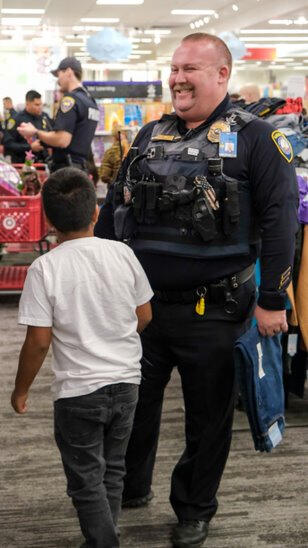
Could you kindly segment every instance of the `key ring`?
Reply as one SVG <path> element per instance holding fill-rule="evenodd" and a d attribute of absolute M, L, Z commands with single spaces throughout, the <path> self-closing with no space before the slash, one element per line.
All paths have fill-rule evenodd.
<path fill-rule="evenodd" d="M 207 292 L 207 288 L 205 286 L 201 286 L 197 288 L 196 293 L 199 298 L 205 297 L 205 296 Z"/>

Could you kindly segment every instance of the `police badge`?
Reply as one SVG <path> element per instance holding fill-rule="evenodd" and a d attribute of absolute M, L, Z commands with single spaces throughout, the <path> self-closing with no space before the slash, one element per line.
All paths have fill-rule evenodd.
<path fill-rule="evenodd" d="M 207 134 L 207 138 L 210 142 L 214 143 L 218 143 L 219 141 L 219 136 L 220 132 L 230 132 L 230 126 L 226 121 L 222 120 L 218 120 L 211 125 Z"/>

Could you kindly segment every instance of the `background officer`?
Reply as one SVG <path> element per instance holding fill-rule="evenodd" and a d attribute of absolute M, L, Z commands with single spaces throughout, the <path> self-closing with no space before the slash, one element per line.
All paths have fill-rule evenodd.
<path fill-rule="evenodd" d="M 152 302 L 153 320 L 142 336 L 143 350 L 142 379 L 133 430 L 127 453 L 127 469 L 123 497 L 123 506 L 140 506 L 152 499 L 151 484 L 158 439 L 164 390 L 174 366 L 178 367 L 184 396 L 186 447 L 172 474 L 170 501 L 178 519 L 172 538 L 173 546 L 180 547 L 200 547 L 207 535 L 209 522 L 218 509 L 216 495 L 230 448 L 234 402 L 234 367 L 232 353 L 235 340 L 247 329 L 255 305 L 255 287 L 253 268 L 262 242 L 261 257 L 262 279 L 255 314 L 261 334 L 270 336 L 286 329 L 285 290 L 290 280 L 294 249 L 294 236 L 297 229 L 297 188 L 291 148 L 286 138 L 267 123 L 232 105 L 227 90 L 232 64 L 231 54 L 224 42 L 212 35 L 196 33 L 185 37 L 173 55 L 169 83 L 175 112 L 145 126 L 141 129 L 120 171 L 120 183 L 111 186 L 94 232 L 97 236 L 111 238 L 117 237 L 128 240 L 147 273 L 155 295 Z"/>
<path fill-rule="evenodd" d="M 52 123 L 48 115 L 42 111 L 43 106 L 41 96 L 41 94 L 34 90 L 30 90 L 26 93 L 25 100 L 25 109 L 16 115 L 10 117 L 7 121 L 6 129 L 4 133 L 3 143 L 5 148 L 5 153 L 11 156 L 12 163 L 23 163 L 25 160 L 25 153 L 30 150 L 35 154 L 35 162 L 47 162 L 48 154 L 47 148 L 35 137 L 27 140 L 17 131 L 17 127 L 23 123 L 30 123 L 37 130 L 49 131 L 52 127 Z"/>
<path fill-rule="evenodd" d="M 53 70 L 52 74 L 58 77 L 58 82 L 60 89 L 63 93 L 58 112 L 55 119 L 53 131 L 49 132 L 38 130 L 31 124 L 21 124 L 18 130 L 20 134 L 27 138 L 37 135 L 38 139 L 49 146 L 53 148 L 51 171 L 55 171 L 68 165 L 87 170 L 86 163 L 90 152 L 91 144 L 97 124 L 99 115 L 96 103 L 89 93 L 81 84 L 82 74 L 81 64 L 75 57 L 67 57 L 61 61 L 57 69 Z"/>
<path fill-rule="evenodd" d="M 13 105 L 13 102 L 11 98 L 7 96 L 3 98 L 3 129 L 8 129 L 8 128 L 11 124 L 12 123 L 8 123 L 10 119 L 16 120 L 17 114 L 18 114 Z"/>

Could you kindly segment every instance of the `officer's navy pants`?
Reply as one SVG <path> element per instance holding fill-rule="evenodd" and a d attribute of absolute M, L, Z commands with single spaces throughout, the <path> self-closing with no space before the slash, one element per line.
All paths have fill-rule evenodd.
<path fill-rule="evenodd" d="M 234 368 L 232 354 L 234 342 L 248 327 L 255 300 L 254 280 L 250 280 L 233 292 L 233 296 L 239 303 L 238 310 L 230 317 L 220 305 L 212 304 L 206 305 L 205 316 L 196 315 L 194 303 L 185 304 L 181 303 L 174 304 L 153 300 L 153 320 L 142 335 L 144 357 L 142 363 L 142 379 L 133 429 L 128 448 L 126 459 L 127 472 L 123 496 L 123 500 L 144 496 L 150 491 L 158 441 L 164 390 L 169 380 L 173 367 L 177 366 L 181 379 L 185 405 L 185 424 L 186 448 L 172 472 L 170 502 L 179 520 L 199 519 L 209 521 L 217 509 L 216 494 L 230 449 L 234 402 Z"/>

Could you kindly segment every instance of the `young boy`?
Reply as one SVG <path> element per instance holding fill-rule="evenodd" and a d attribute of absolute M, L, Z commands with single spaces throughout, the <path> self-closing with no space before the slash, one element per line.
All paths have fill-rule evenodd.
<path fill-rule="evenodd" d="M 143 269 L 129 247 L 119 242 L 93 237 L 93 229 L 98 213 L 93 185 L 82 171 L 72 168 L 64 168 L 51 175 L 43 187 L 42 196 L 47 220 L 56 229 L 59 246 L 35 260 L 29 269 L 20 302 L 18 322 L 28 326 L 26 337 L 20 355 L 14 390 L 11 398 L 12 406 L 17 413 L 26 413 L 29 389 L 44 360 L 51 341 L 53 352 L 52 368 L 55 377 L 51 388 L 54 398 L 55 438 L 60 451 L 67 480 L 67 491 L 77 511 L 81 529 L 86 541 L 83 546 L 94 548 L 117 548 L 119 544 L 116 528 L 121 502 L 123 478 L 125 472 L 124 459 L 132 425 L 140 379 L 141 344 L 139 334 L 151 320 L 151 306 L 149 302 L 153 294 Z"/>

